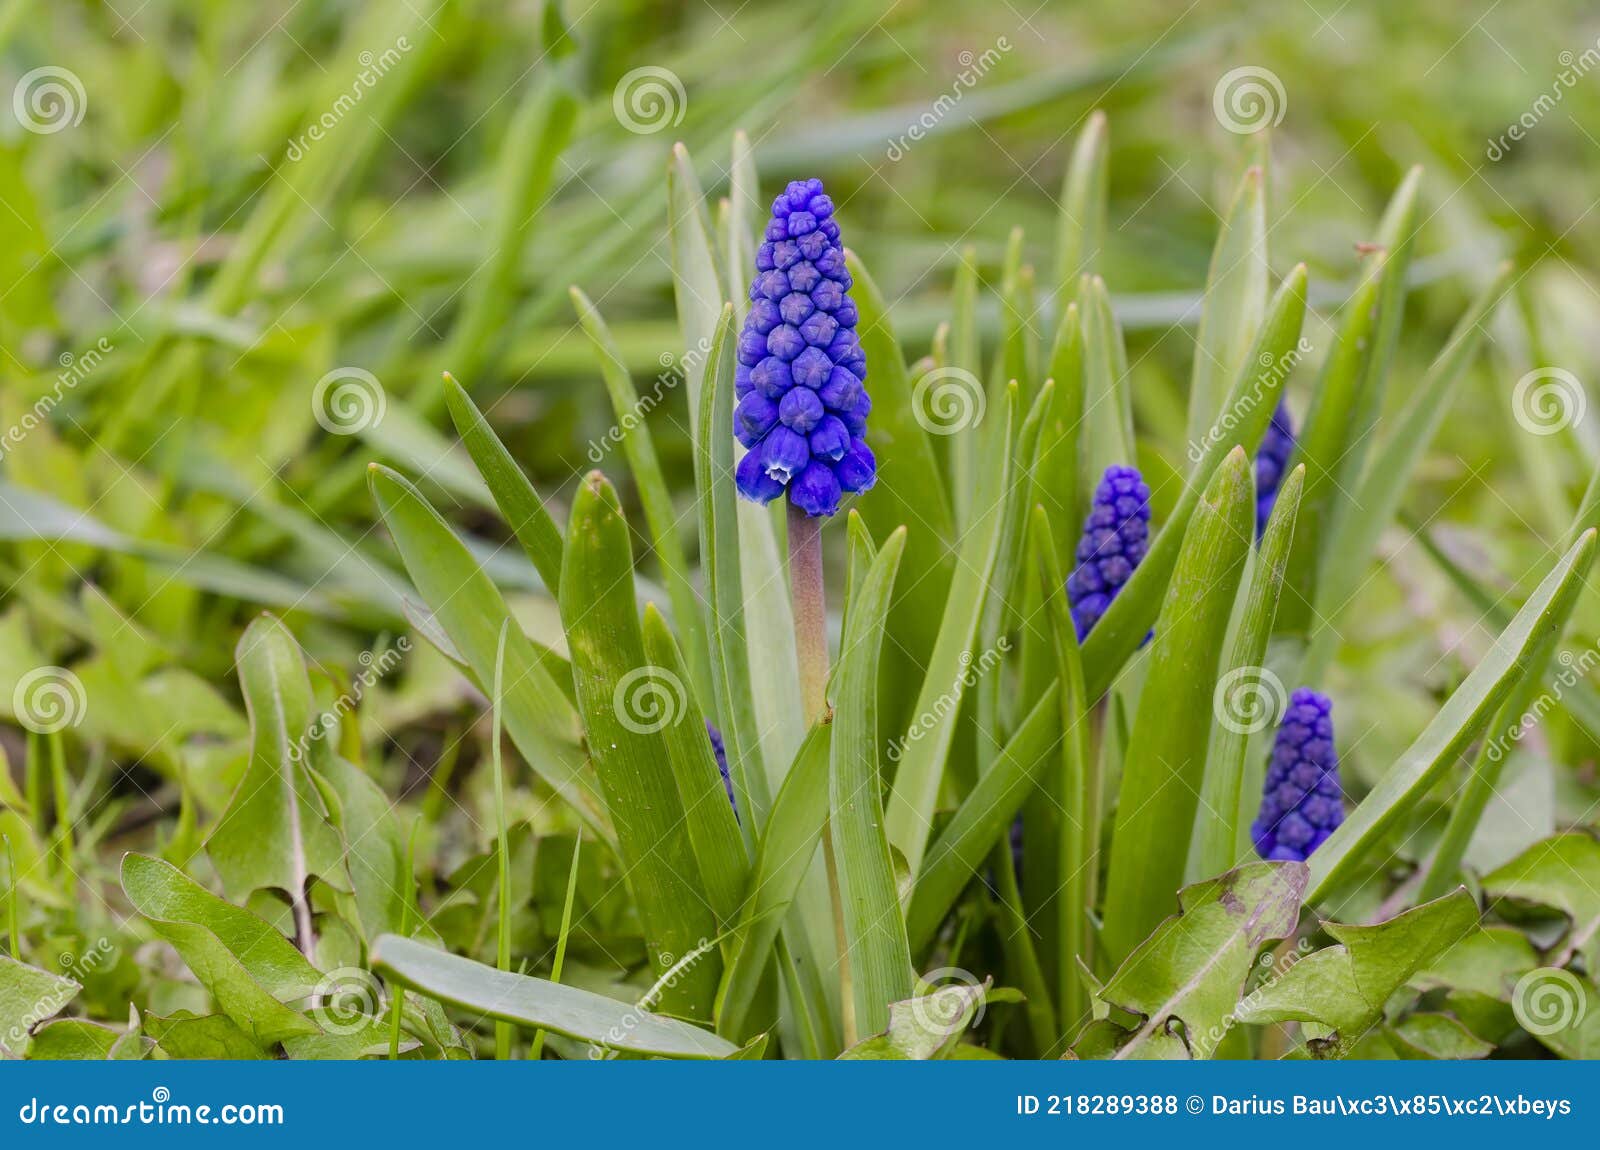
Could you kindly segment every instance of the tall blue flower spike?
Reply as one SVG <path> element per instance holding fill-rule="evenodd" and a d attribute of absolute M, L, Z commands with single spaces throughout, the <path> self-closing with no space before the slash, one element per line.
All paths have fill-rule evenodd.
<path fill-rule="evenodd" d="M 1290 415 L 1285 404 L 1280 400 L 1256 455 L 1255 468 L 1257 499 L 1257 537 L 1261 536 L 1271 515 L 1288 462 L 1295 445 L 1295 437 Z"/>
<path fill-rule="evenodd" d="M 737 819 L 738 813 L 737 802 L 728 764 L 723 736 L 716 726 L 706 719 L 705 726 L 728 798 Z"/>
<path fill-rule="evenodd" d="M 1329 698 L 1303 687 L 1295 691 L 1278 729 L 1259 813 L 1250 831 L 1257 851 L 1264 859 L 1304 861 L 1343 823 L 1344 811 Z"/>
<path fill-rule="evenodd" d="M 1115 465 L 1108 468 L 1096 490 L 1076 553 L 1077 566 L 1067 580 L 1068 601 L 1079 640 L 1085 638 L 1129 579 L 1147 551 L 1150 515 L 1149 490 L 1136 467 Z"/>
<path fill-rule="evenodd" d="M 864 438 L 871 401 L 864 387 L 866 362 L 856 331 L 858 317 L 833 204 L 819 179 L 791 182 L 773 203 L 771 217 L 756 257 L 756 274 L 749 290 L 750 306 L 738 341 L 734 433 L 748 450 L 736 469 L 736 486 L 743 497 L 765 505 L 786 491 L 791 502 L 810 517 L 835 515 L 843 494 L 866 491 L 876 482 L 876 461 Z"/>

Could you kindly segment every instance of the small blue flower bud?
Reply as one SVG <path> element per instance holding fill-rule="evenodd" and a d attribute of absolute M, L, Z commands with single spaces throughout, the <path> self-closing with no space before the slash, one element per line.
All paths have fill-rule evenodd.
<path fill-rule="evenodd" d="M 1267 860 L 1305 861 L 1341 824 L 1344 819 L 1337 754 L 1334 746 L 1330 699 L 1303 687 L 1293 693 L 1278 730 L 1263 789 L 1263 800 L 1250 832 L 1257 852 Z"/>
<path fill-rule="evenodd" d="M 1274 506 L 1291 455 L 1295 446 L 1295 437 L 1290 415 L 1285 404 L 1280 400 L 1256 455 L 1255 466 L 1258 538 L 1263 533 Z"/>
<path fill-rule="evenodd" d="M 1096 489 L 1076 553 L 1077 566 L 1067 580 L 1068 600 L 1079 640 L 1084 639 L 1103 615 L 1144 556 L 1147 547 L 1150 517 L 1149 490 L 1135 467 L 1115 465 L 1108 468 Z"/>
<path fill-rule="evenodd" d="M 749 450 L 736 469 L 736 486 L 745 498 L 765 504 L 787 490 L 793 503 L 811 517 L 836 514 L 842 494 L 868 491 L 876 479 L 876 460 L 864 440 L 871 403 L 863 387 L 867 362 L 855 330 L 859 314 L 848 293 L 853 283 L 846 267 L 834 205 L 818 179 L 791 182 L 774 200 L 769 221 L 756 255 L 749 308 L 737 342 L 739 403 L 734 418 L 736 438 Z"/>

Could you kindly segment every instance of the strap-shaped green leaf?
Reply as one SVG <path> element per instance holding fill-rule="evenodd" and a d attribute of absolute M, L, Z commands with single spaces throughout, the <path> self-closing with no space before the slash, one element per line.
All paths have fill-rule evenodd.
<path fill-rule="evenodd" d="M 960 561 L 941 612 L 937 636 L 912 714 L 933 717 L 931 725 L 919 721 L 914 735 L 897 732 L 894 782 L 885 813 L 885 829 L 890 843 L 903 854 L 913 876 L 920 867 L 935 806 L 960 711 L 959 704 L 968 680 L 963 673 L 973 658 L 973 645 L 993 586 L 1010 503 L 1027 493 L 1014 491 L 1011 451 L 996 451 L 984 469 L 985 481 L 977 496 L 974 525 L 964 538 Z M 1003 443 L 1010 444 L 1017 397 L 1008 389 Z"/>
<path fill-rule="evenodd" d="M 1254 534 L 1254 502 L 1250 460 L 1242 448 L 1235 448 L 1215 473 L 1190 522 L 1155 631 L 1153 648 L 1126 754 L 1110 857 L 1102 938 L 1113 962 L 1122 960 L 1172 910 L 1183 876 L 1202 784 L 1208 735 L 1214 720 L 1214 693 L 1228 622 Z"/>
<path fill-rule="evenodd" d="M 445 398 L 452 420 L 498 509 L 553 597 L 558 596 L 563 544 L 562 533 L 543 500 L 467 393 L 454 377 L 447 375 L 445 379 Z"/>
<path fill-rule="evenodd" d="M 688 564 L 679 533 L 679 518 L 660 466 L 645 415 L 663 399 L 661 391 L 676 385 L 673 376 L 658 376 L 649 402 L 641 402 L 623 356 L 598 310 L 581 290 L 575 287 L 570 290 L 580 323 L 599 357 L 602 377 L 610 397 L 616 426 L 651 534 L 652 549 L 672 606 L 673 620 L 682 639 L 693 681 L 706 698 L 710 698 L 710 670 L 700 604 L 689 581 Z"/>
<path fill-rule="evenodd" d="M 1276 706 L 1274 681 L 1265 667 L 1266 653 L 1282 594 L 1292 541 L 1295 537 L 1306 472 L 1297 466 L 1281 485 L 1257 554 L 1254 573 L 1228 658 L 1223 667 L 1214 701 L 1217 721 L 1211 727 L 1197 823 L 1188 872 L 1191 881 L 1222 873 L 1244 860 L 1238 858 L 1242 782 L 1245 776 L 1245 758 L 1253 732 L 1264 729 L 1275 716 L 1269 712 Z"/>
<path fill-rule="evenodd" d="M 721 969 L 720 953 L 711 944 L 721 932 L 717 917 L 702 892 L 704 884 L 687 825 L 665 729 L 688 722 L 690 685 L 674 670 L 651 663 L 645 652 L 633 585 L 629 529 L 613 487 L 596 470 L 585 477 L 574 498 L 563 570 L 562 613 L 590 752 L 617 836 L 620 860 L 644 926 L 645 940 L 657 975 L 664 980 L 660 1005 L 670 1014 L 709 1021 Z M 693 733 L 706 741 L 702 719 Z M 700 957 L 676 970 L 694 952 Z"/>
<path fill-rule="evenodd" d="M 828 688 L 834 716 L 831 744 L 830 815 L 858 1034 L 887 1029 L 889 1004 L 910 997 L 912 974 L 906 931 L 882 812 L 878 715 L 878 659 L 890 597 L 907 533 L 903 527 L 887 537 L 862 578 L 848 612 L 841 658 Z M 859 552 L 854 561 L 867 562 Z"/>
<path fill-rule="evenodd" d="M 373 966 L 382 976 L 420 993 L 493 1018 L 573 1038 L 606 1049 L 649 1057 L 697 1059 L 720 1059 L 736 1055 L 739 1048 L 711 1032 L 628 1003 L 539 978 L 503 972 L 465 958 L 441 952 L 416 941 L 394 935 L 380 936 L 373 950 Z"/>
<path fill-rule="evenodd" d="M 499 637 L 510 612 L 500 591 L 445 522 L 409 481 L 389 469 L 375 466 L 369 470 L 369 487 L 416 588 L 482 688 L 493 685 Z M 540 651 L 514 623 L 507 632 L 504 671 L 504 715 L 506 728 L 531 768 L 570 804 L 603 841 L 614 846 L 616 839 L 580 744 L 582 731 L 575 709 L 553 677 Z"/>

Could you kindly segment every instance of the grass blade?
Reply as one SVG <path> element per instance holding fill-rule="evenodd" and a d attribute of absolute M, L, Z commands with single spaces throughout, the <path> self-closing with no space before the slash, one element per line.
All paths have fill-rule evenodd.
<path fill-rule="evenodd" d="M 875 537 L 884 538 L 903 524 L 910 529 L 905 552 L 903 577 L 898 581 L 888 620 L 881 707 L 886 726 L 896 730 L 909 720 L 913 696 L 932 654 L 933 636 L 925 622 L 942 614 L 951 583 L 953 520 L 945 488 L 927 432 L 918 420 L 912 383 L 881 292 L 858 256 L 847 248 L 847 267 L 854 281 L 852 293 L 860 315 L 857 329 L 868 367 L 867 387 L 874 401 L 868 440 L 877 456 L 879 480 L 870 497 L 859 500 L 859 510 Z"/>
<path fill-rule="evenodd" d="M 1237 859 L 1242 784 L 1251 734 L 1275 720 L 1276 697 L 1262 711 L 1261 694 L 1272 697 L 1271 679 L 1263 689 L 1267 646 L 1273 631 L 1303 499 L 1305 468 L 1296 467 L 1281 486 L 1259 547 L 1254 574 L 1214 704 L 1217 720 L 1211 728 L 1200 800 L 1202 815 L 1196 827 L 1188 873 L 1190 883 L 1222 873 L 1249 860 Z"/>
<path fill-rule="evenodd" d="M 620 350 L 603 319 L 586 294 L 574 286 L 570 293 L 581 324 L 597 354 L 623 448 L 651 534 L 652 549 L 672 606 L 673 620 L 682 639 L 693 681 L 704 698 L 712 698 L 709 655 L 706 648 L 700 605 L 689 579 L 688 564 L 678 532 L 679 517 L 656 455 L 654 443 L 644 417 L 662 398 L 662 391 L 677 381 L 669 375 L 658 376 L 650 401 L 641 401 Z M 697 352 L 696 359 L 703 359 L 710 345 Z"/>
<path fill-rule="evenodd" d="M 710 1020 L 721 969 L 720 956 L 707 942 L 719 935 L 719 924 L 701 892 L 704 887 L 663 729 L 686 724 L 687 685 L 669 669 L 648 662 L 633 589 L 629 530 L 614 489 L 598 471 L 588 474 L 574 498 L 562 579 L 567 589 L 562 606 L 579 703 L 596 772 L 616 829 L 621 863 L 637 904 L 654 970 L 664 980 L 661 1005 L 674 1016 Z M 686 968 L 674 971 L 675 963 L 704 947 L 706 953 Z M 703 720 L 693 732 L 704 740 Z"/>
<path fill-rule="evenodd" d="M 1238 376 L 1265 316 L 1268 294 L 1266 199 L 1263 168 L 1254 165 L 1245 172 L 1221 226 L 1211 260 L 1196 340 L 1189 397 L 1188 440 L 1197 443 L 1205 434 L 1221 405 L 1227 385 Z"/>
<path fill-rule="evenodd" d="M 1316 579 L 1339 501 L 1354 498 L 1336 483 L 1348 449 L 1354 414 L 1371 361 L 1379 295 L 1386 265 L 1385 252 L 1373 253 L 1362 280 L 1347 303 L 1337 335 L 1316 382 L 1312 402 L 1289 461 L 1306 467 L 1305 489 L 1285 577 L 1290 592 L 1280 607 L 1279 632 L 1304 636 L 1311 623 Z"/>
<path fill-rule="evenodd" d="M 900 906 L 880 797 L 877 684 L 879 654 L 894 581 L 907 533 L 902 527 L 888 537 L 863 577 L 849 609 L 841 658 L 828 688 L 834 715 L 830 757 L 830 822 L 839 877 L 856 1020 L 860 1033 L 875 1033 L 888 1027 L 888 1005 L 911 996 L 912 976 L 905 921 Z M 855 1036 L 846 1034 L 847 1046 Z"/>
<path fill-rule="evenodd" d="M 725 305 L 711 344 L 711 373 L 700 395 L 695 471 L 698 492 L 701 564 L 705 574 L 712 673 L 716 706 L 747 842 L 764 827 L 771 801 L 768 779 L 762 760 L 745 634 L 746 613 L 741 574 L 738 499 L 734 484 L 734 440 L 732 436 L 734 349 L 731 305 Z"/>
<path fill-rule="evenodd" d="M 978 503 L 978 518 L 964 540 L 961 556 L 942 611 L 938 632 L 912 714 L 934 716 L 933 726 L 919 725 L 916 736 L 903 738 L 885 817 L 885 830 L 891 845 L 902 853 L 913 876 L 919 869 L 960 711 L 959 703 L 967 685 L 963 660 L 972 661 L 972 650 L 992 587 L 1001 585 L 995 578 L 1013 485 L 1011 452 L 995 452 Z M 1010 444 L 1016 403 L 1015 394 L 1008 391 L 1003 443 Z"/>
<path fill-rule="evenodd" d="M 922 954 L 965 886 L 981 869 L 994 844 L 1000 840 L 1047 766 L 1060 736 L 1058 687 L 1053 684 L 1034 706 L 986 772 L 978 780 L 927 852 L 906 915 L 908 938 L 913 953 Z"/>
<path fill-rule="evenodd" d="M 1482 344 L 1486 322 L 1503 298 L 1512 271 L 1507 263 L 1467 309 L 1419 385 L 1413 399 L 1397 419 L 1369 473 L 1362 480 L 1350 505 L 1360 508 L 1360 515 L 1350 515 L 1329 541 L 1316 596 L 1316 621 L 1301 678 L 1316 683 L 1337 651 L 1339 621 L 1357 593 L 1381 535 L 1394 518 L 1411 475 L 1438 430 L 1470 365 Z"/>
<path fill-rule="evenodd" d="M 828 783 L 831 725 L 823 724 L 811 729 L 776 798 L 757 853 L 725 977 L 719 996 L 717 1017 L 719 1033 L 736 1040 L 747 1038 L 748 1019 L 785 915 L 811 863 L 828 816 Z"/>
<path fill-rule="evenodd" d="M 736 920 L 748 881 L 749 863 L 735 814 L 723 784 L 698 700 L 692 691 L 687 693 L 681 718 L 662 729 L 685 818 L 685 823 L 698 863 L 705 896 L 724 931 Z M 651 604 L 645 607 L 642 632 L 647 663 L 661 670 L 666 681 L 688 681 L 683 658 L 665 620 Z"/>
<path fill-rule="evenodd" d="M 418 591 L 481 686 L 492 683 L 500 630 L 511 614 L 500 592 L 445 522 L 409 481 L 396 473 L 375 465 L 369 472 L 369 485 L 381 516 Z M 614 846 L 616 839 L 581 747 L 582 730 L 575 709 L 549 671 L 538 648 L 513 624 L 506 640 L 505 726 L 527 763 L 579 814 L 602 841 Z"/>
<path fill-rule="evenodd" d="M 1075 292 L 1082 276 L 1096 273 L 1106 227 L 1109 173 L 1107 120 L 1104 111 L 1095 110 L 1089 116 L 1077 139 L 1064 177 L 1057 228 L 1055 288 L 1058 308 L 1064 308 Z"/>
<path fill-rule="evenodd" d="M 1092 965 L 1088 944 L 1088 922 L 1093 910 L 1095 882 L 1099 867 L 1099 828 L 1094 817 L 1098 804 L 1092 797 L 1099 785 L 1090 749 L 1091 705 L 1085 691 L 1080 650 L 1065 591 L 1065 582 L 1045 507 L 1034 507 L 1030 543 L 1041 586 L 1042 606 L 1048 617 L 1051 642 L 1058 672 L 1061 742 L 1059 771 L 1046 783 L 1060 812 L 1055 879 L 1058 892 L 1055 907 L 1061 945 L 1058 957 L 1057 990 L 1060 1019 L 1070 1031 L 1083 1022 L 1089 1009 L 1089 991 L 1082 978 L 1083 963 Z"/>
<path fill-rule="evenodd" d="M 564 536 L 543 500 L 465 390 L 452 375 L 444 375 L 445 398 L 451 419 L 501 514 L 553 597 L 558 595 Z"/>
<path fill-rule="evenodd" d="M 1153 649 L 1125 759 L 1108 876 L 1103 937 L 1113 963 L 1124 959 L 1173 909 L 1183 877 L 1204 772 L 1207 737 L 1213 720 L 1213 689 L 1232 606 L 1254 536 L 1254 505 L 1250 458 L 1235 447 L 1213 477 L 1187 530 L 1155 633 Z"/>

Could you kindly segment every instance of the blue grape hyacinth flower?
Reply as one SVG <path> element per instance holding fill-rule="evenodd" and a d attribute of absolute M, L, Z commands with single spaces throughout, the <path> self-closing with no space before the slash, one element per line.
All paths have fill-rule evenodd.
<path fill-rule="evenodd" d="M 871 402 L 865 389 L 866 361 L 856 331 L 858 317 L 833 204 L 819 179 L 791 182 L 773 203 L 771 217 L 756 256 L 756 274 L 749 290 L 750 305 L 737 345 L 735 436 L 748 450 L 736 468 L 736 485 L 743 497 L 764 504 L 787 492 L 790 502 L 812 517 L 834 515 L 844 494 L 867 491 L 876 481 L 876 459 L 864 439 Z"/>
<path fill-rule="evenodd" d="M 728 764 L 724 740 L 720 730 L 707 719 L 705 725 L 727 796 L 737 819 L 738 815 L 737 802 Z"/>
<path fill-rule="evenodd" d="M 1077 566 L 1067 580 L 1068 601 L 1079 640 L 1085 638 L 1129 579 L 1145 555 L 1148 544 L 1150 515 L 1150 492 L 1136 467 L 1116 465 L 1108 467 L 1094 494 L 1093 500 L 1076 553 Z"/>
<path fill-rule="evenodd" d="M 1272 511 L 1295 444 L 1294 430 L 1287 407 L 1281 400 L 1272 417 L 1256 455 L 1255 464 L 1257 511 L 1257 537 L 1262 535 Z"/>
<path fill-rule="evenodd" d="M 1343 823 L 1344 814 L 1330 698 L 1303 687 L 1293 693 L 1277 732 L 1260 808 L 1250 832 L 1257 851 L 1264 859 L 1304 861 Z"/>

